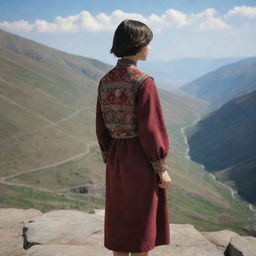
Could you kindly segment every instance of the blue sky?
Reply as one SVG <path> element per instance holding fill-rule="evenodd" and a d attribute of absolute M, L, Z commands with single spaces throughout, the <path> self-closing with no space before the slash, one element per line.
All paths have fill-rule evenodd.
<path fill-rule="evenodd" d="M 0 28 L 4 30 L 64 51 L 98 59 L 111 64 L 116 63 L 116 58 L 108 52 L 111 47 L 114 30 L 123 19 L 128 18 L 140 20 L 150 26 L 155 36 L 151 44 L 152 50 L 148 60 L 160 60 L 165 61 L 187 57 L 214 58 L 236 56 L 255 56 L 256 48 L 256 1 L 247 0 L 163 0 L 159 2 L 151 0 L 135 1 L 136 0 L 124 1 L 117 0 L 111 1 L 97 0 L 91 1 L 83 0 L 46 0 L 42 1 L 28 0 L 0 0 Z"/>

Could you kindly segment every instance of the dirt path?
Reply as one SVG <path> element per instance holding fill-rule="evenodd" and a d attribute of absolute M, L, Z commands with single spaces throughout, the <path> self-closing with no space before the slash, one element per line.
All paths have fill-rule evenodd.
<path fill-rule="evenodd" d="M 52 167 L 55 167 L 71 160 L 73 160 L 81 157 L 89 153 L 90 152 L 90 148 L 98 144 L 98 142 L 97 141 L 93 141 L 87 145 L 87 150 L 84 152 L 80 154 L 78 154 L 64 160 L 57 162 L 53 164 L 47 165 L 41 167 L 28 170 L 26 170 L 17 174 L 10 175 L 5 177 L 2 177 L 0 180 L 1 183 L 9 185 L 21 186 L 28 187 L 43 191 L 52 192 L 51 190 L 39 188 L 35 186 L 26 184 L 19 183 L 15 183 L 7 182 L 6 180 L 11 178 L 19 176 L 24 174 L 38 171 Z"/>

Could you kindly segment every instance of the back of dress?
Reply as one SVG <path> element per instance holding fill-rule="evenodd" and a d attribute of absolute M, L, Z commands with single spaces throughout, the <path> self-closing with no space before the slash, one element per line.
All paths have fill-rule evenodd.
<path fill-rule="evenodd" d="M 102 131 L 98 131 L 99 145 L 101 146 L 104 162 L 106 161 L 107 151 L 107 143 L 110 138 L 131 138 L 139 135 L 141 143 L 153 166 L 155 172 L 163 171 L 167 169 L 167 162 L 166 157 L 169 151 L 169 138 L 163 116 L 162 108 L 153 77 L 144 72 L 140 71 L 137 67 L 137 62 L 130 59 L 119 59 L 115 67 L 111 70 L 100 80 L 98 88 L 98 95 L 97 110 L 101 112 L 103 125 L 100 122 L 96 123 L 99 129 L 101 124 L 106 127 L 105 136 L 108 137 L 106 133 L 109 133 L 109 138 L 104 138 L 108 141 L 105 144 L 102 135 Z M 159 150 L 152 155 L 150 148 L 154 151 Z"/>
<path fill-rule="evenodd" d="M 104 231 L 104 246 L 110 250 L 122 252 L 146 252 L 158 245 L 170 244 L 170 240 L 167 189 L 159 188 L 158 183 L 160 179 L 158 174 L 167 170 L 167 156 L 169 149 L 169 139 L 163 116 L 161 105 L 153 77 L 137 69 L 136 62 L 130 59 L 118 59 L 117 65 L 99 81 L 96 114 L 96 132 L 103 160 L 106 165 L 106 185 Z"/>
<path fill-rule="evenodd" d="M 151 76 L 137 69 L 133 61 L 124 59 L 119 59 L 116 67 L 108 72 L 101 80 L 99 84 L 98 90 L 100 97 L 101 111 L 102 109 L 105 124 L 109 131 L 112 138 L 129 138 L 133 137 L 138 136 L 138 128 L 136 115 L 135 110 L 135 103 L 139 87 L 144 80 Z"/>

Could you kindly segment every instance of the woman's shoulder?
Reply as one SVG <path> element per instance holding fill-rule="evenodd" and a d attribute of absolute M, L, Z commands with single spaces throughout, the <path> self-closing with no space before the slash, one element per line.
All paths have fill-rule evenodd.
<path fill-rule="evenodd" d="M 137 83 L 139 87 L 143 84 L 147 83 L 149 81 L 154 81 L 153 75 L 152 77 L 150 74 L 144 72 L 143 71 L 137 81 Z"/>
<path fill-rule="evenodd" d="M 136 68 L 133 69 L 134 71 L 132 75 L 135 79 L 137 84 L 138 85 L 140 86 L 145 80 L 149 78 L 149 79 L 153 79 L 154 80 L 153 76 L 148 73 L 141 70 L 136 67 Z"/>
<path fill-rule="evenodd" d="M 146 79 L 150 78 L 153 80 L 154 80 L 153 76 L 148 73 L 143 71 L 136 67 L 132 67 L 130 68 L 122 69 L 122 70 L 119 68 L 113 68 L 106 73 L 105 74 L 105 75 L 101 77 L 99 82 L 102 83 L 106 82 L 125 81 L 125 80 L 128 81 L 134 82 L 138 85 L 141 85 Z"/>

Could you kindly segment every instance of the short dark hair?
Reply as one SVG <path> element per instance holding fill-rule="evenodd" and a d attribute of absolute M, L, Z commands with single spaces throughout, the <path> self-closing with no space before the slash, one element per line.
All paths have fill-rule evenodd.
<path fill-rule="evenodd" d="M 113 43 L 110 53 L 112 53 L 117 57 L 122 57 L 131 55 L 135 55 L 137 53 L 144 47 L 149 44 L 153 37 L 153 33 L 151 29 L 145 24 L 139 21 L 127 19 L 124 19 L 118 26 L 114 34 Z"/>

